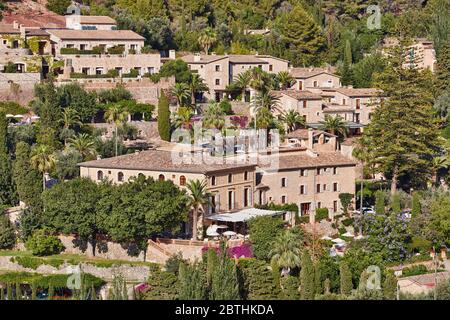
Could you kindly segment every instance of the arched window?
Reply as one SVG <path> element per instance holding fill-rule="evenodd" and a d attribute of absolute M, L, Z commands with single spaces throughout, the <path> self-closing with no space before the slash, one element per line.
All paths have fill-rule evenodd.
<path fill-rule="evenodd" d="M 98 171 L 97 174 L 97 180 L 103 180 L 103 171 Z"/>
<path fill-rule="evenodd" d="M 118 181 L 121 182 L 124 180 L 124 176 L 123 172 L 118 172 Z"/>
<path fill-rule="evenodd" d="M 180 186 L 185 186 L 186 184 L 186 177 L 182 175 L 183 176 L 180 176 L 179 182 Z"/>
<path fill-rule="evenodd" d="M 164 181 L 165 180 L 165 176 L 162 174 L 160 174 L 158 178 L 159 181 Z"/>

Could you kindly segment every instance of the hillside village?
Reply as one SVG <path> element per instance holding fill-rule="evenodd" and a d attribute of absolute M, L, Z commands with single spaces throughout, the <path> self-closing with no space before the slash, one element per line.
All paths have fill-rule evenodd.
<path fill-rule="evenodd" d="M 359 11 L 348 24 L 365 19 L 363 1 L 347 1 L 356 7 L 340 7 L 306 1 L 285 1 L 272 12 L 274 22 L 264 25 L 247 19 L 242 27 L 236 14 L 225 33 L 219 4 L 210 5 L 217 18 L 201 31 L 194 27 L 209 10 L 198 10 L 179 22 L 178 6 L 170 1 L 165 10 L 153 3 L 151 17 L 142 17 L 131 2 L 118 0 L 114 6 L 98 1 L 71 2 L 39 1 L 6 2 L 3 6 L 0 34 L 0 208 L 0 291 L 2 299 L 62 298 L 81 299 L 199 299 L 222 300 L 283 299 L 290 300 L 379 299 L 448 299 L 450 273 L 446 250 L 449 244 L 450 198 L 449 183 L 450 41 L 444 30 L 450 31 L 448 0 L 435 0 L 418 7 L 438 33 L 412 32 L 404 24 L 417 8 L 383 7 L 386 18 L 370 49 L 351 47 L 363 44 L 339 34 L 343 41 L 339 48 L 332 46 L 331 18 Z M 68 297 L 49 273 L 63 274 L 74 265 L 82 265 L 89 275 L 89 295 L 73 289 Z M 365 286 L 373 265 L 382 270 L 380 289 Z M 215 284 L 212 275 L 230 278 L 233 285 Z M 313 31 L 316 41 L 301 33 L 303 27 Z M 441 13 L 448 23 L 432 25 Z M 193 283 L 205 272 L 206 283 Z M 113 274 L 113 266 L 122 268 L 122 275 Z M 236 268 L 245 276 L 239 283 Z M 32 282 L 48 284 L 36 288 Z M 371 32 L 365 29 L 358 40 Z M 22 279 L 16 272 L 29 273 Z M 323 44 L 311 49 L 319 39 Z"/>

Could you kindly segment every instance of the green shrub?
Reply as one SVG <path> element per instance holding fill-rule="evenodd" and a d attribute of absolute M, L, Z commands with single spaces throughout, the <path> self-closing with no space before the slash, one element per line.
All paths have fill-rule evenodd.
<path fill-rule="evenodd" d="M 354 223 L 354 219 L 352 218 L 349 218 L 345 219 L 341 221 L 343 225 L 347 227 L 348 226 L 352 225 Z"/>
<path fill-rule="evenodd" d="M 32 236 L 30 237 L 26 243 L 26 248 L 31 251 L 33 255 L 40 256 L 45 256 L 49 255 L 58 254 L 64 250 L 64 246 L 59 238 L 55 236 L 46 234 L 46 232 L 42 230 L 39 230 L 34 232 Z"/>
<path fill-rule="evenodd" d="M 272 244 L 274 240 L 283 230 L 284 226 L 284 222 L 279 217 L 263 216 L 261 217 L 253 218 L 250 220 L 248 222 L 250 233 L 250 237 L 252 244 L 253 252 L 255 257 L 262 260 L 268 260 L 270 251 L 272 248 Z"/>
<path fill-rule="evenodd" d="M 123 54 L 125 50 L 126 49 L 122 46 L 114 46 L 112 47 L 107 49 L 107 53 L 110 54 Z"/>
<path fill-rule="evenodd" d="M 34 257 L 23 256 L 23 257 L 19 256 L 17 257 L 13 257 L 9 260 L 12 260 L 10 261 L 16 263 L 22 266 L 22 267 L 29 268 L 36 270 L 39 266 L 44 265 L 48 265 L 52 266 L 56 268 L 59 268 L 64 262 L 63 260 L 55 259 L 45 259 Z"/>
<path fill-rule="evenodd" d="M 309 215 L 299 216 L 297 214 L 296 219 L 296 224 L 309 223 L 310 221 L 310 217 Z"/>
<path fill-rule="evenodd" d="M 279 298 L 280 294 L 280 288 L 279 283 L 276 283 L 271 270 L 266 262 L 252 258 L 239 259 L 237 267 L 240 292 L 241 298 L 248 300 L 273 300 Z"/>
<path fill-rule="evenodd" d="M 102 49 L 99 47 L 95 47 L 91 50 L 80 50 L 76 48 L 61 48 L 60 51 L 61 54 L 67 54 L 86 55 L 95 55 L 100 54 L 102 53 Z"/>
<path fill-rule="evenodd" d="M 1 210 L 0 213 L 0 249 L 11 249 L 15 246 L 16 238 L 15 231 L 7 215 L 5 215 Z"/>
<path fill-rule="evenodd" d="M 340 234 L 343 234 L 347 232 L 346 228 L 344 227 L 339 227 L 338 231 L 339 231 Z"/>
<path fill-rule="evenodd" d="M 329 215 L 329 211 L 328 208 L 317 208 L 315 214 L 315 221 L 318 222 L 324 219 L 328 219 Z"/>
<path fill-rule="evenodd" d="M 425 274 L 429 272 L 426 266 L 424 265 L 414 265 L 416 266 L 407 267 L 402 270 L 402 277 L 406 277 L 411 276 Z"/>
<path fill-rule="evenodd" d="M 122 77 L 125 78 L 134 78 L 138 77 L 139 73 L 136 69 L 131 69 L 129 73 L 126 73 L 122 74 Z"/>

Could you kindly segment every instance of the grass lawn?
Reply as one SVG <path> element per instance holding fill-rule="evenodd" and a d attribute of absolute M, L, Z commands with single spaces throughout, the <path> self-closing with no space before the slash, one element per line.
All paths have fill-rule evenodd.
<path fill-rule="evenodd" d="M 98 267 L 103 267 L 107 268 L 116 265 L 146 266 L 150 266 L 155 265 L 154 263 L 141 261 L 132 261 L 112 259 L 108 259 L 93 257 L 88 257 L 83 255 L 73 254 L 68 254 L 62 253 L 62 254 L 40 257 L 33 256 L 30 251 L 0 250 L 0 256 L 19 257 L 28 257 L 32 259 L 39 259 L 43 261 L 47 260 L 50 262 L 66 262 L 70 264 L 76 265 L 80 263 L 86 263 L 94 265 Z"/>

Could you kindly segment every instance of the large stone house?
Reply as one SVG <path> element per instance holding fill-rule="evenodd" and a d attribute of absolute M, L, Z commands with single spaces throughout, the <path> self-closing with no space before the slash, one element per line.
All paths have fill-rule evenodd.
<path fill-rule="evenodd" d="M 117 29 L 117 25 L 115 20 L 108 16 L 97 16 L 75 15 L 65 15 L 66 23 L 66 29 L 83 30 L 113 30 Z"/>
<path fill-rule="evenodd" d="M 313 88 L 319 89 L 322 88 L 337 88 L 341 86 L 340 77 L 333 73 L 333 70 L 330 68 L 317 68 L 312 67 L 308 68 L 291 68 L 289 71 L 291 75 L 295 78 L 296 82 L 291 89 L 300 90 L 298 91 L 306 90 L 310 90 Z"/>
<path fill-rule="evenodd" d="M 198 73 L 209 87 L 210 93 L 204 93 L 204 99 L 212 99 L 219 101 L 228 95 L 227 86 L 230 85 L 237 75 L 253 68 L 260 68 L 266 72 L 275 74 L 281 71 L 288 71 L 289 65 L 289 61 L 282 59 L 266 55 L 220 55 L 190 54 L 180 58 L 187 63 L 191 71 Z M 247 101 L 250 101 L 250 90 L 247 94 Z"/>

